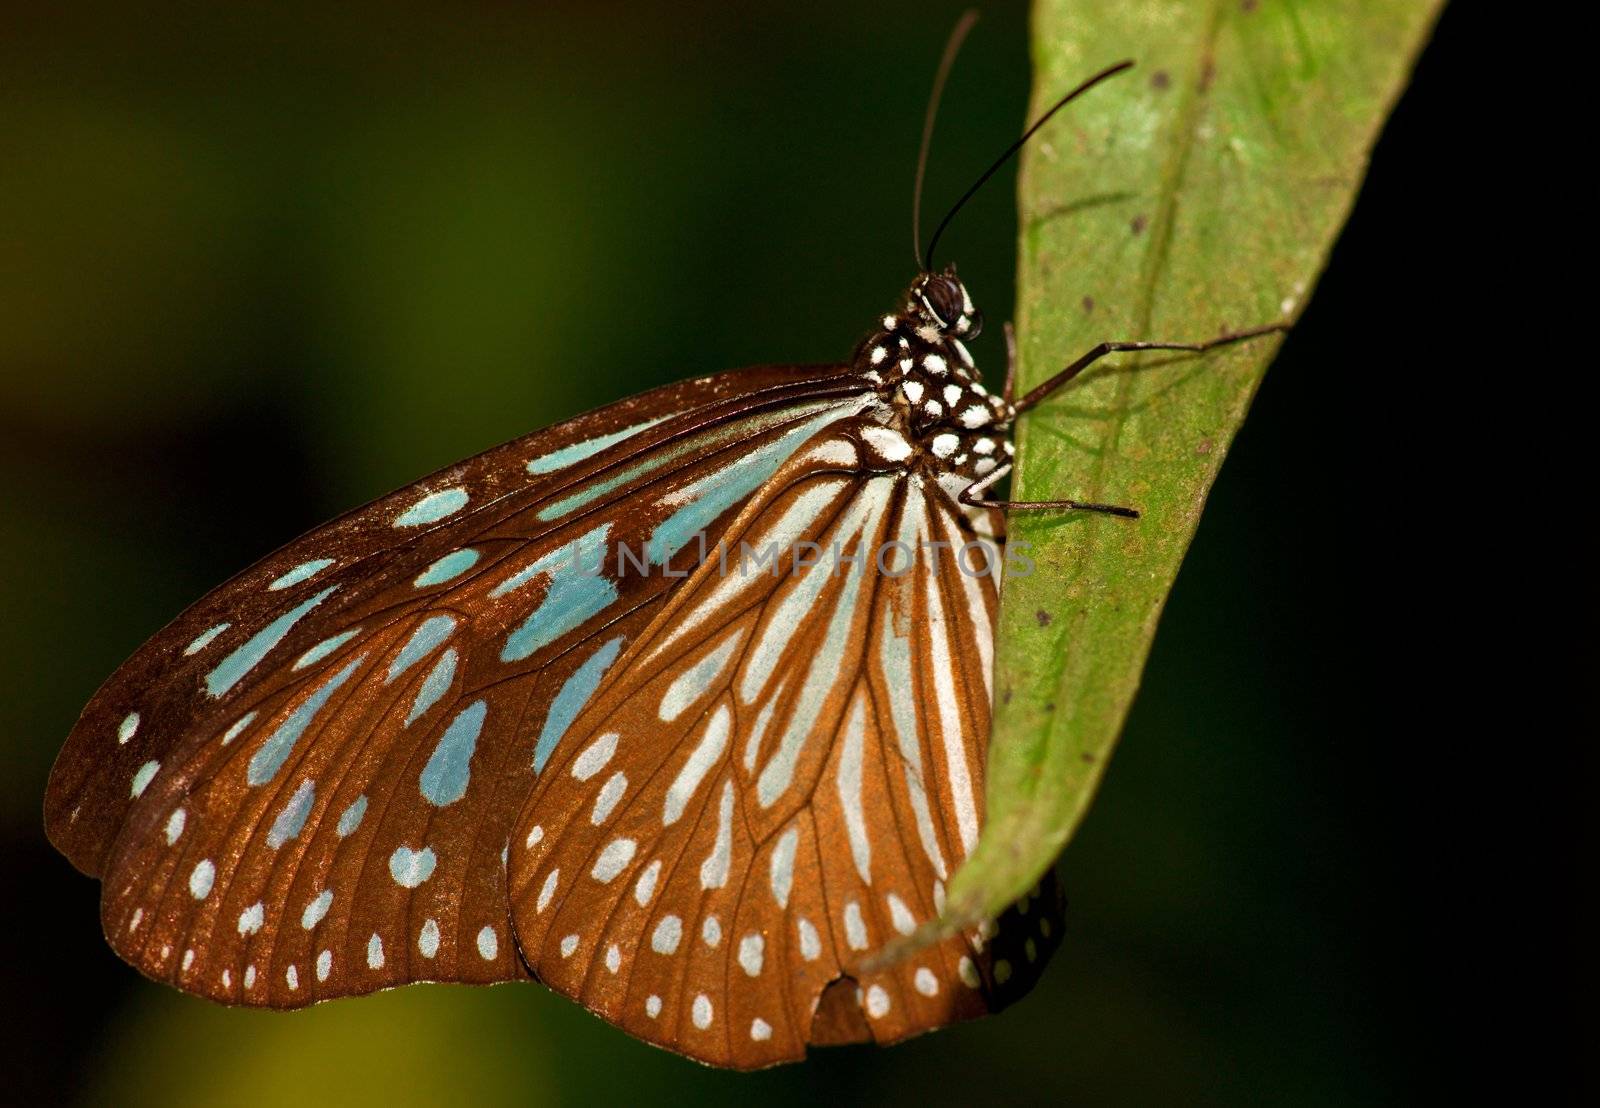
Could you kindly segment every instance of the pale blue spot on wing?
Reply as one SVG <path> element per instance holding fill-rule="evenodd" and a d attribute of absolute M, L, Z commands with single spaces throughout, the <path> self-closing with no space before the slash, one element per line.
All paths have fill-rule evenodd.
<path fill-rule="evenodd" d="M 732 422 L 655 451 L 644 459 L 603 480 L 586 483 L 580 490 L 548 505 L 537 513 L 541 521 L 552 521 L 590 504 L 611 492 L 630 483 L 683 457 L 699 455 L 737 438 L 744 438 L 762 433 L 770 427 L 796 418 L 810 411 L 822 411 L 821 415 L 801 425 L 798 440 L 789 448 L 791 452 L 807 435 L 826 423 L 841 418 L 860 407 L 857 401 L 828 400 L 816 404 L 782 409 L 753 418 Z"/>
<path fill-rule="evenodd" d="M 360 632 L 360 628 L 355 628 L 324 640 L 308 650 L 293 664 L 292 669 L 299 670 L 312 665 L 328 657 L 353 638 Z"/>
<path fill-rule="evenodd" d="M 616 586 L 606 579 L 584 574 L 572 580 L 554 582 L 545 602 L 515 631 L 508 637 L 500 659 L 508 663 L 525 659 L 541 648 L 553 642 L 603 610 L 619 598 Z"/>
<path fill-rule="evenodd" d="M 536 772 L 541 772 L 554 748 L 578 714 L 594 693 L 606 672 L 616 659 L 624 642 L 624 637 L 617 637 L 604 644 L 570 676 L 553 700 L 536 745 L 533 765 Z"/>
<path fill-rule="evenodd" d="M 131 798 L 137 798 L 141 796 L 160 768 L 160 763 L 154 760 L 143 763 L 134 776 L 131 783 Z"/>
<path fill-rule="evenodd" d="M 508 636 L 500 656 L 503 663 L 524 660 L 599 613 L 618 599 L 618 590 L 613 582 L 600 574 L 604 559 L 604 543 L 610 527 L 608 522 L 545 556 L 498 587 L 491 595 L 498 596 L 542 575 L 550 576 L 549 588 L 543 600 L 516 630 Z"/>
<path fill-rule="evenodd" d="M 437 807 L 443 807 L 460 800 L 466 793 L 470 778 L 470 761 L 486 717 L 487 703 L 480 699 L 462 710 L 449 724 L 419 778 L 419 788 L 424 798 Z"/>
<path fill-rule="evenodd" d="M 436 856 L 431 848 L 425 847 L 419 851 L 415 851 L 405 846 L 399 846 L 392 854 L 389 861 L 389 867 L 392 877 L 396 883 L 406 888 L 416 888 L 430 878 L 436 865 Z"/>
<path fill-rule="evenodd" d="M 461 510 L 469 502 L 469 496 L 465 489 L 457 487 L 439 491 L 425 496 L 395 518 L 393 527 L 408 527 L 437 522 Z"/>
<path fill-rule="evenodd" d="M 304 700 L 284 722 L 280 724 L 251 758 L 247 770 L 247 783 L 252 786 L 259 786 L 271 780 L 280 769 L 315 716 L 331 697 L 355 672 L 363 659 L 359 657 L 350 662 L 340 671 Z"/>
<path fill-rule="evenodd" d="M 588 483 L 579 491 L 553 503 L 540 510 L 537 515 L 541 521 L 552 521 L 572 512 L 637 479 L 668 464 L 689 452 L 691 444 L 685 443 L 673 448 L 664 450 L 620 471 L 607 479 Z"/>
<path fill-rule="evenodd" d="M 257 710 L 252 710 L 239 719 L 225 731 L 221 738 L 221 745 L 228 745 L 256 719 L 259 713 Z"/>
<path fill-rule="evenodd" d="M 231 622 L 222 622 L 208 629 L 200 634 L 186 646 L 183 652 L 185 656 L 191 656 L 201 651 L 207 646 L 219 635 L 231 626 Z"/>
<path fill-rule="evenodd" d="M 647 543 L 647 557 L 652 564 L 662 564 L 700 534 L 725 512 L 752 494 L 773 476 L 804 442 L 828 424 L 842 417 L 842 411 L 831 410 L 802 423 L 773 441 L 748 453 L 737 461 L 671 494 L 664 502 L 681 507 L 657 526 Z"/>
<path fill-rule="evenodd" d="M 301 921 L 302 928 L 309 931 L 316 927 L 326 915 L 332 904 L 334 895 L 332 889 L 325 889 L 314 899 L 308 903 L 302 914 Z"/>
<path fill-rule="evenodd" d="M 453 647 L 443 653 L 421 685 L 405 722 L 406 727 L 428 711 L 449 689 L 452 683 L 457 663 L 457 653 Z"/>
<path fill-rule="evenodd" d="M 315 783 L 308 779 L 302 783 L 277 817 L 269 830 L 266 840 L 268 845 L 275 849 L 298 836 L 305 824 L 315 800 Z"/>
<path fill-rule="evenodd" d="M 414 581 L 415 587 L 422 588 L 444 583 L 456 578 L 476 564 L 480 556 L 477 550 L 470 548 L 464 548 L 441 557 L 421 573 Z"/>
<path fill-rule="evenodd" d="M 439 948 L 441 935 L 439 927 L 436 919 L 429 918 L 425 922 L 419 934 L 418 947 L 423 956 L 431 959 L 435 957 Z"/>
<path fill-rule="evenodd" d="M 603 567 L 605 544 L 611 526 L 610 522 L 606 522 L 574 540 L 550 552 L 501 582 L 488 594 L 493 598 L 502 597 L 543 575 L 552 575 L 574 569 L 594 573 Z"/>
<path fill-rule="evenodd" d="M 545 474 L 565 468 L 600 452 L 672 417 L 668 415 L 655 419 L 612 433 L 585 440 L 534 459 L 528 462 L 526 467 L 529 474 Z"/>
<path fill-rule="evenodd" d="M 367 797 L 363 794 L 350 804 L 341 815 L 336 829 L 339 837 L 344 838 L 351 834 L 360 826 L 366 810 L 368 801 Z"/>
<path fill-rule="evenodd" d="M 209 694 L 215 698 L 228 691 L 286 637 L 295 624 L 336 590 L 337 586 L 332 586 L 305 600 L 270 623 L 221 661 L 205 678 Z"/>
<path fill-rule="evenodd" d="M 270 583 L 267 587 L 270 590 L 281 590 L 303 582 L 335 563 L 333 559 L 322 558 L 308 561 L 297 566 Z"/>
<path fill-rule="evenodd" d="M 423 621 L 417 628 L 391 664 L 385 683 L 391 682 L 429 654 L 455 631 L 457 621 L 449 615 L 434 615 Z"/>

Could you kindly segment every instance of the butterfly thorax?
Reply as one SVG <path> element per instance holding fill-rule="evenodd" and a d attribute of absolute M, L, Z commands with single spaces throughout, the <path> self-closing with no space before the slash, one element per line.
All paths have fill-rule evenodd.
<path fill-rule="evenodd" d="M 983 320 L 951 267 L 942 274 L 922 274 L 909 290 L 901 311 L 881 316 L 878 329 L 858 347 L 853 368 L 875 386 L 894 425 L 939 469 L 978 478 L 1011 460 L 1010 426 L 1015 414 L 1011 404 L 987 390 L 963 339 L 977 336 Z"/>

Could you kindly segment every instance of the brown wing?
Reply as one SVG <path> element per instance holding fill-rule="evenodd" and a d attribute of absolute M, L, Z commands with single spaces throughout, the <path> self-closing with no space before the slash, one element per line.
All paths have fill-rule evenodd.
<path fill-rule="evenodd" d="M 511 942 L 504 875 L 505 839 L 542 762 L 597 681 L 683 578 L 665 574 L 695 557 L 684 545 L 697 527 L 716 538 L 746 500 L 814 431 L 863 403 L 859 383 L 817 370 L 756 370 L 709 378 L 649 394 L 490 451 L 363 508 L 295 542 L 197 603 L 129 660 L 94 697 L 56 763 L 46 802 L 50 838 L 84 871 L 104 875 L 103 924 L 117 953 L 149 975 L 216 1000 L 287 1007 L 420 979 L 487 981 L 525 974 Z M 624 574 L 608 559 L 620 543 L 652 562 L 655 572 Z"/>
<path fill-rule="evenodd" d="M 961 572 L 950 552 L 974 542 L 998 563 L 998 553 L 936 481 L 912 470 L 870 462 L 882 427 L 850 419 L 821 432 L 748 506 L 724 538 L 726 559 L 708 560 L 634 641 L 559 748 L 516 824 L 510 858 L 512 914 L 522 954 L 542 980 L 639 1037 L 713 1064 L 751 1068 L 803 1057 L 807 1042 L 892 1041 L 993 1010 L 1030 987 L 1051 944 L 1055 891 L 1031 920 L 1010 912 L 993 942 L 980 932 L 957 936 L 884 973 L 861 969 L 867 955 L 939 912 L 944 881 L 975 843 L 980 820 L 997 579 Z M 770 572 L 740 551 L 778 552 Z"/>

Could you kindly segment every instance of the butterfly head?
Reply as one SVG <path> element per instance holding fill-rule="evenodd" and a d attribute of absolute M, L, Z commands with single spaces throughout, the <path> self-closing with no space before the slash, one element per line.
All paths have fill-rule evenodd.
<path fill-rule="evenodd" d="M 919 275 L 910 288 L 907 311 L 916 317 L 920 328 L 930 328 L 939 335 L 957 338 L 974 338 L 982 331 L 982 314 L 974 306 L 970 295 L 958 277 L 953 263 L 940 272 L 925 272 Z"/>

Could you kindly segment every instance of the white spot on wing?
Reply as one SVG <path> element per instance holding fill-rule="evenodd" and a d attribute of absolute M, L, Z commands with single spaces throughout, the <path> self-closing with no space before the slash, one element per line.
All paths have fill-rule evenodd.
<path fill-rule="evenodd" d="M 197 900 L 204 900 L 211 892 L 214 884 L 215 874 L 215 865 L 208 857 L 197 863 L 191 873 L 189 881 L 189 887 L 192 897 Z"/>
<path fill-rule="evenodd" d="M 764 953 L 764 937 L 757 933 L 752 933 L 744 936 L 740 941 L 738 953 L 738 962 L 745 973 L 752 977 L 758 976 L 762 969 Z"/>
<path fill-rule="evenodd" d="M 731 862 L 732 838 L 732 820 L 734 805 L 733 781 L 729 778 L 725 781 L 719 805 L 718 827 L 712 852 L 703 862 L 700 871 L 700 880 L 702 888 L 707 890 L 725 887 L 728 881 Z"/>
<path fill-rule="evenodd" d="M 895 929 L 903 935 L 910 935 L 916 928 L 915 918 L 903 900 L 896 893 L 889 893 L 886 898 L 891 916 L 891 920 Z"/>
<path fill-rule="evenodd" d="M 658 859 L 651 862 L 639 876 L 634 889 L 634 897 L 637 904 L 642 907 L 646 906 L 653 896 L 656 884 L 662 868 L 662 861 Z"/>
<path fill-rule="evenodd" d="M 542 885 L 536 901 L 536 913 L 542 913 L 549 905 L 557 888 L 559 881 L 560 869 L 556 868 L 551 870 Z"/>
<path fill-rule="evenodd" d="M 887 1014 L 890 1009 L 890 998 L 882 986 L 875 984 L 866 989 L 866 1009 L 869 1016 L 875 1019 L 881 1018 Z"/>
<path fill-rule="evenodd" d="M 593 879 L 604 884 L 614 880 L 631 861 L 636 851 L 637 845 L 634 839 L 620 838 L 610 842 L 602 850 L 595 863 L 591 873 Z"/>
<path fill-rule="evenodd" d="M 590 820 L 592 825 L 599 826 L 608 818 L 627 789 L 628 781 L 625 773 L 619 771 L 611 775 L 598 791 Z"/>
<path fill-rule="evenodd" d="M 571 770 L 572 777 L 580 781 L 587 781 L 602 769 L 609 761 L 615 752 L 619 736 L 617 732 L 607 732 L 599 737 L 574 759 Z"/>
<path fill-rule="evenodd" d="M 677 915 L 667 915 L 661 919 L 651 935 L 651 947 L 658 954 L 669 955 L 675 952 L 681 940 L 682 932 L 682 921 Z"/>
<path fill-rule="evenodd" d="M 950 628 L 945 616 L 936 577 L 930 574 L 925 578 L 928 619 L 928 638 L 932 648 L 931 673 L 935 687 L 939 724 L 945 755 L 947 779 L 957 818 L 958 830 L 964 853 L 970 855 L 977 840 L 978 820 L 971 774 L 963 744 L 964 731 L 952 668 L 954 661 L 950 645 Z"/>
<path fill-rule="evenodd" d="M 727 748 L 731 727 L 731 714 L 726 704 L 721 704 L 710 718 L 700 740 L 668 789 L 663 808 L 663 826 L 671 826 L 681 818 L 691 798 L 716 761 L 720 759 Z"/>
<path fill-rule="evenodd" d="M 859 903 L 853 900 L 846 904 L 843 913 L 847 944 L 853 950 L 865 950 L 868 945 L 868 933 Z"/>
<path fill-rule="evenodd" d="M 665 722 L 674 721 L 706 694 L 721 675 L 733 654 L 742 641 L 743 632 L 739 631 L 725 637 L 722 643 L 673 681 L 662 698 L 659 710 L 659 718 Z"/>
<path fill-rule="evenodd" d="M 806 917 L 800 917 L 797 921 L 797 932 L 801 955 L 807 961 L 814 961 L 820 956 L 821 950 L 820 936 L 815 926 Z"/>
<path fill-rule="evenodd" d="M 853 698 L 845 726 L 836 776 L 837 793 L 842 808 L 851 854 L 857 871 L 864 884 L 871 886 L 871 848 L 862 800 L 862 772 L 865 734 L 865 705 L 863 695 Z"/>
<path fill-rule="evenodd" d="M 259 931 L 264 923 L 264 902 L 258 901 L 240 914 L 237 923 L 238 933 L 242 936 L 250 935 Z"/>
<path fill-rule="evenodd" d="M 769 874 L 770 886 L 775 900 L 780 908 L 786 909 L 793 884 L 794 866 L 799 834 L 797 827 L 790 827 L 780 837 L 772 855 Z"/>

